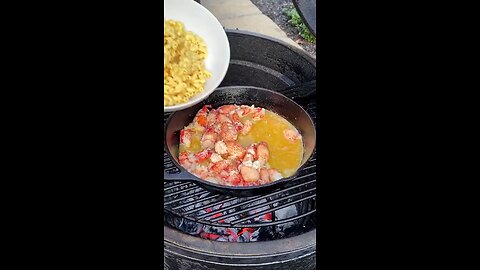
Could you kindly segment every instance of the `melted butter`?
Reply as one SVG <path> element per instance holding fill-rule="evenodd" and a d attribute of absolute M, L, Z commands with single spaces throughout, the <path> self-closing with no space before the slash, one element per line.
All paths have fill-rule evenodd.
<path fill-rule="evenodd" d="M 184 144 L 181 143 L 179 147 L 179 153 L 186 151 L 189 153 L 197 153 L 201 151 L 201 141 L 202 133 L 197 131 L 197 132 L 194 133 L 191 138 L 191 142 L 190 147 L 187 148 Z"/>
<path fill-rule="evenodd" d="M 238 140 L 241 145 L 245 147 L 252 143 L 257 143 L 262 141 L 266 142 L 270 153 L 268 163 L 270 167 L 275 169 L 281 173 L 283 177 L 288 177 L 294 174 L 300 166 L 303 156 L 303 143 L 301 139 L 294 142 L 288 141 L 284 136 L 283 131 L 286 129 L 296 130 L 294 126 L 285 119 L 278 115 L 267 110 L 264 119 L 261 120 L 254 123 L 250 132 L 244 136 L 240 135 Z"/>
<path fill-rule="evenodd" d="M 239 134 L 238 141 L 243 147 L 245 147 L 253 143 L 265 142 L 268 144 L 269 156 L 268 165 L 281 173 L 283 177 L 288 177 L 293 175 L 300 166 L 303 156 L 303 142 L 301 139 L 294 142 L 288 141 L 284 136 L 283 131 L 286 129 L 296 130 L 296 128 L 284 118 L 270 111 L 266 110 L 264 119 L 254 122 L 251 130 L 247 135 L 243 136 Z M 180 153 L 184 151 L 191 153 L 197 153 L 201 151 L 201 142 L 202 132 L 196 131 L 191 138 L 191 145 L 187 148 L 184 144 L 180 144 L 179 149 Z M 251 117 L 247 116 L 240 120 L 244 122 Z M 201 164 L 207 165 L 209 161 L 207 161 Z"/>

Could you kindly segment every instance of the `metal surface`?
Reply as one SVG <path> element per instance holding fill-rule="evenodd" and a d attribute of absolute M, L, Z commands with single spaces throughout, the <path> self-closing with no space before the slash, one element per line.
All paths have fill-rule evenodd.
<path fill-rule="evenodd" d="M 316 36 L 316 0 L 293 0 L 293 2 L 300 16 L 304 22 L 307 27 L 314 36 Z"/>

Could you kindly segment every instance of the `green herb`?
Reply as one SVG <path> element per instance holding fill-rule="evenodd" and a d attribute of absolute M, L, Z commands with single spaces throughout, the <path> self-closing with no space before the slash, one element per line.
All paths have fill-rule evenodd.
<path fill-rule="evenodd" d="M 285 9 L 284 8 L 283 13 L 289 17 L 289 21 L 288 22 L 293 26 L 297 28 L 299 32 L 299 35 L 305 39 L 307 41 L 311 43 L 315 43 L 316 39 L 311 33 L 305 24 L 302 20 L 298 12 L 295 8 L 291 8 L 293 9 Z"/>

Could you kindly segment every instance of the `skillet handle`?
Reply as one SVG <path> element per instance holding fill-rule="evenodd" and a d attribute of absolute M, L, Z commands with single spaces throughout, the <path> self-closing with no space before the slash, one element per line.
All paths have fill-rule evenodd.
<path fill-rule="evenodd" d="M 182 169 L 180 169 L 180 173 L 176 173 L 170 174 L 164 171 L 164 180 L 167 181 L 192 181 L 190 173 Z"/>

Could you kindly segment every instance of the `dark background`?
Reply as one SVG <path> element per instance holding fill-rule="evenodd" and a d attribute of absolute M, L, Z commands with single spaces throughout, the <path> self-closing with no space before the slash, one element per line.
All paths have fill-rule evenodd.
<path fill-rule="evenodd" d="M 159 174 L 161 169 L 162 127 L 161 89 L 160 7 L 137 4 L 62 3 L 9 6 L 2 9 L 11 15 L 6 19 L 4 37 L 4 116 L 5 154 L 8 158 L 4 180 L 10 187 L 4 187 L 7 211 L 4 218 L 10 251 L 28 263 L 63 267 L 73 265 L 111 267 L 124 266 L 139 268 L 160 267 L 162 256 L 161 183 Z M 442 102 L 437 100 L 441 89 L 451 82 L 443 75 L 445 62 L 437 56 L 446 51 L 437 41 L 445 42 L 430 22 L 441 18 L 418 6 L 346 4 L 318 3 L 317 49 L 319 120 L 320 189 L 319 196 L 318 264 L 327 267 L 347 264 L 377 266 L 385 262 L 409 265 L 417 259 L 434 260 L 428 253 L 441 247 L 449 237 L 438 238 L 439 230 L 446 234 L 443 218 L 447 210 L 437 189 L 449 172 L 439 161 L 442 150 L 437 146 L 443 141 L 437 123 L 443 119 Z"/>

